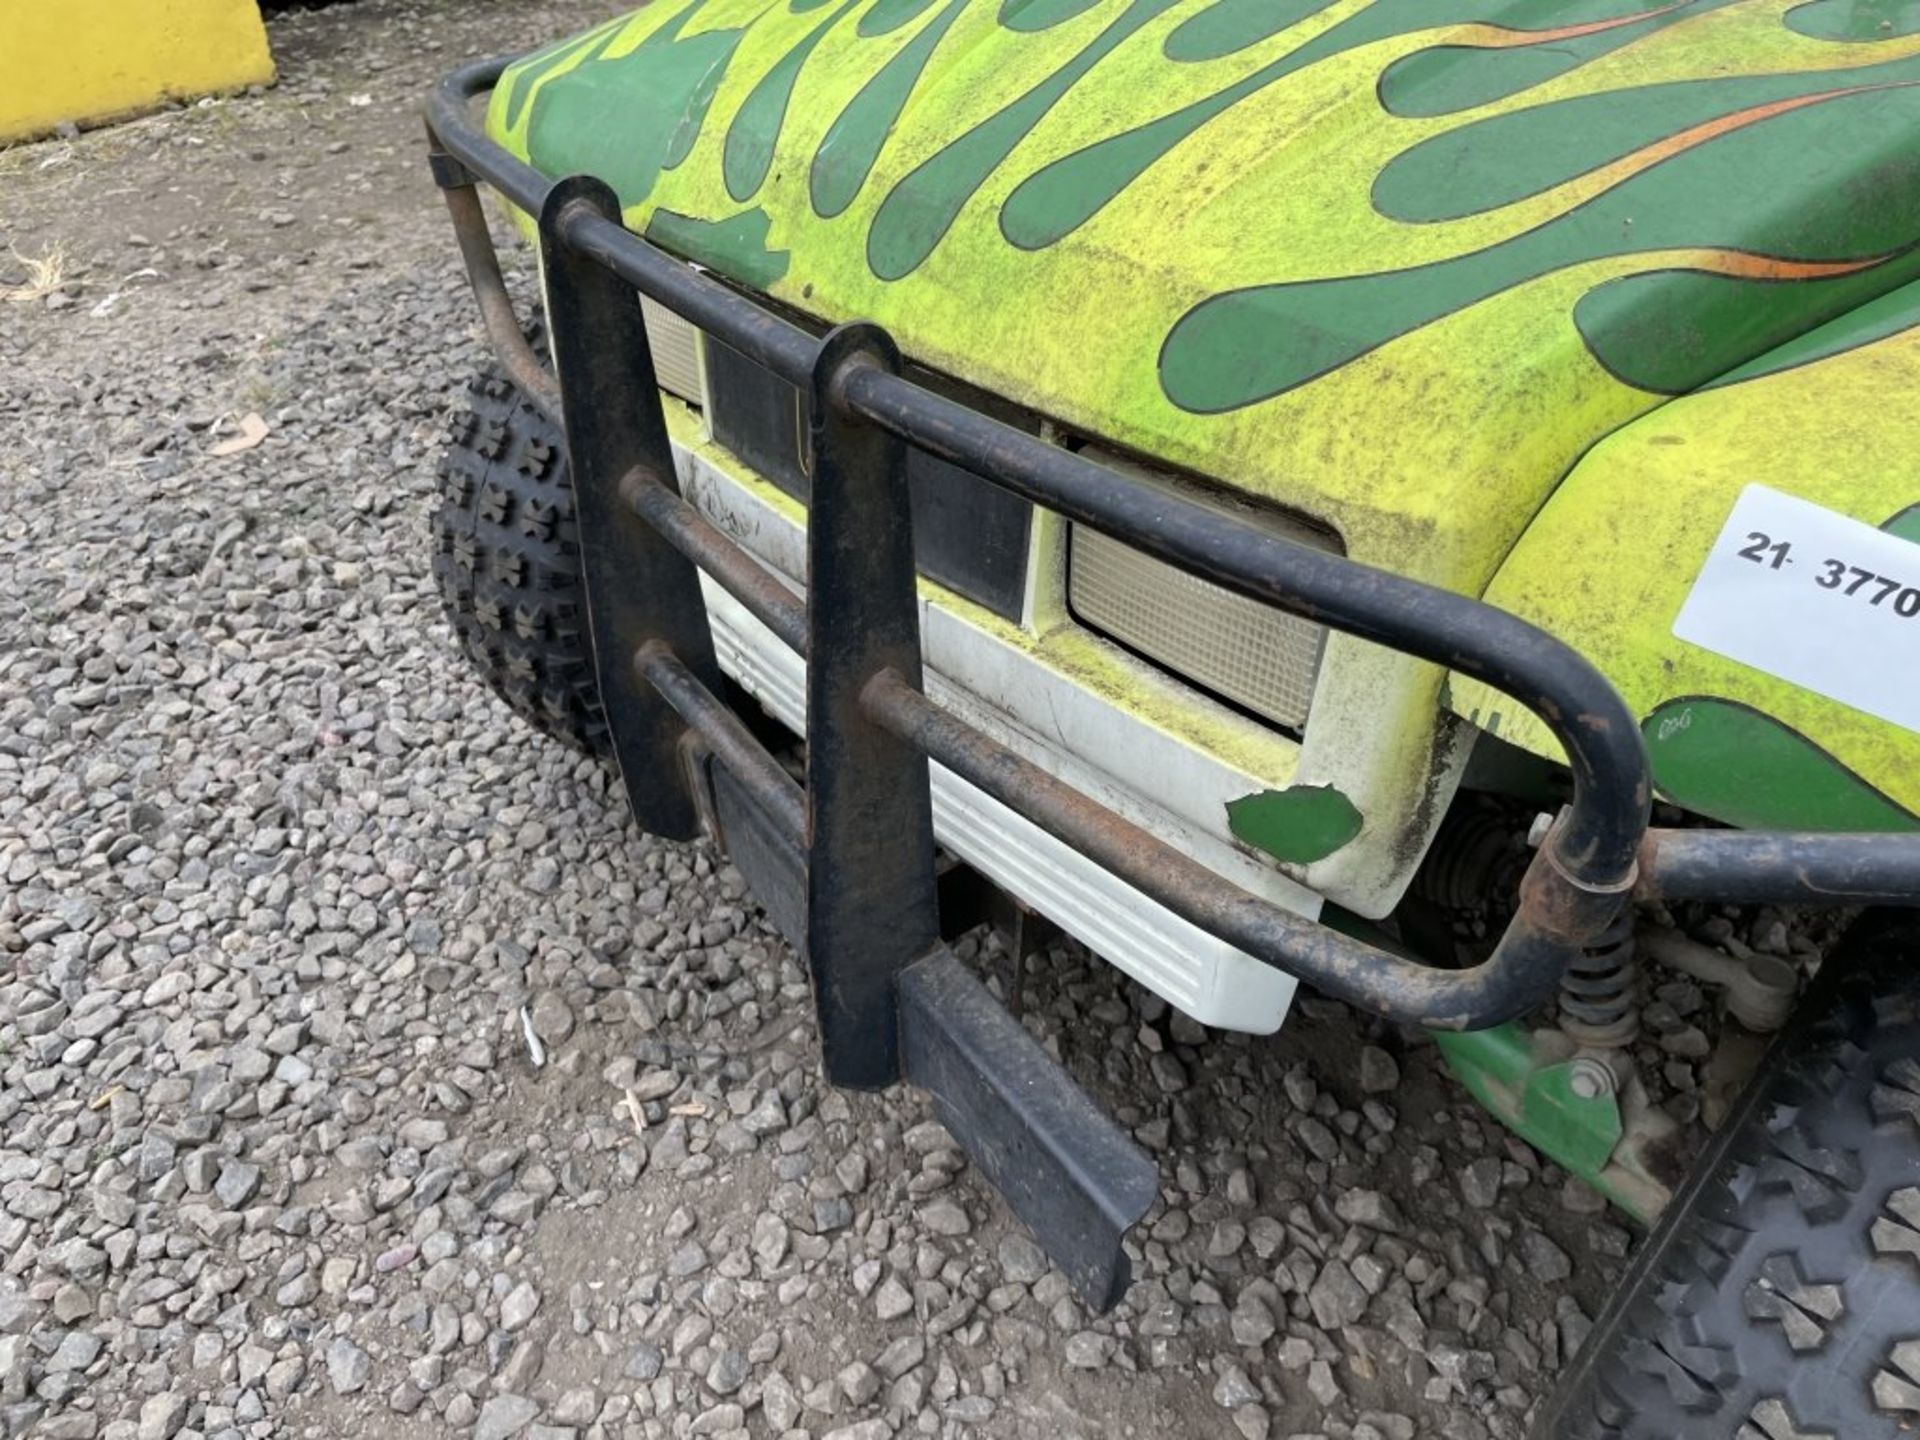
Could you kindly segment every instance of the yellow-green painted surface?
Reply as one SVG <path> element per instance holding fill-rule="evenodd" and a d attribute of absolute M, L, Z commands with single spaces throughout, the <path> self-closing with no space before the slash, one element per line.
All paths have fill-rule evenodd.
<path fill-rule="evenodd" d="M 1828 209 L 1844 208 L 1847 173 L 1914 139 L 1913 116 L 1860 109 L 1863 84 L 1899 80 L 1901 101 L 1916 106 L 1920 35 L 1845 43 L 1807 36 L 1784 21 L 1798 0 L 1668 5 L 1662 25 L 1626 24 L 1653 8 L 1631 3 L 1240 3 L 1247 35 L 1288 11 L 1303 18 L 1219 57 L 1174 61 L 1176 34 L 1212 15 L 1224 27 L 1233 5 L 1154 0 L 848 0 L 656 0 L 631 17 L 508 74 L 491 105 L 492 133 L 551 173 L 588 168 L 614 182 L 637 229 L 662 211 L 710 222 L 764 215 L 763 250 L 786 257 L 770 293 L 824 317 L 866 316 L 889 326 L 913 355 L 1092 431 L 1307 510 L 1336 525 L 1355 557 L 1477 591 L 1571 463 L 1597 439 L 1665 398 L 1617 378 L 1583 339 L 1574 311 L 1610 281 L 1683 269 L 1720 277 L 1806 278 L 1859 260 L 1849 234 L 1784 239 L 1766 262 L 1740 247 L 1766 226 L 1769 193 L 1648 190 L 1649 177 L 1703 180 L 1720 146 L 1740 185 L 1761 185 L 1772 160 Z M 1009 200 L 1057 161 L 1171 117 L 1281 64 L 1290 66 L 1161 155 L 1083 225 L 1037 249 L 1009 241 Z M 1255 287 L 1269 293 L 1273 350 L 1317 325 L 1331 369 L 1267 397 L 1236 403 L 1231 387 L 1170 383 L 1162 362 L 1201 306 Z M 936 25 L 946 26 L 857 191 L 838 214 L 822 215 L 811 179 L 833 128 L 900 55 Z M 1495 79 L 1493 101 L 1432 116 L 1384 113 L 1379 88 L 1396 67 L 1450 48 L 1468 64 L 1521 51 L 1553 72 L 1535 85 Z M 1639 133 L 1627 122 L 1652 87 L 1759 75 L 1791 76 L 1850 97 L 1751 120 L 1745 92 L 1704 93 L 1679 131 Z M 936 243 L 902 274 L 901 216 L 938 227 L 944 196 L 923 170 L 985 143 L 1005 158 L 983 170 Z M 1567 153 L 1530 194 L 1532 179 L 1478 178 L 1472 160 L 1418 147 L 1509 114 L 1524 123 L 1476 137 L 1521 159 L 1549 146 Z M 1328 280 L 1388 277 L 1414 285 L 1405 314 L 1442 313 L 1378 344 L 1363 344 L 1376 289 L 1314 289 Z M 1622 42 L 1570 67 L 1555 62 L 1568 42 L 1557 9 Z M 1842 126 L 1855 157 L 1823 184 L 1828 136 L 1787 131 L 1809 115 Z M 1603 216 L 1614 235 L 1589 234 L 1583 211 L 1639 183 L 1646 210 Z M 1410 173 L 1418 180 L 1390 191 L 1400 214 L 1467 209 L 1447 220 L 1384 214 L 1375 189 Z M 1620 128 L 1619 144 L 1582 151 L 1577 137 L 1601 119 Z M 1551 105 L 1593 95 L 1617 100 L 1596 116 Z M 1919 240 L 1906 194 L 1885 227 Z M 1911 277 L 1896 267 L 1876 272 L 1880 290 Z M 1261 343 L 1234 357 L 1250 369 L 1265 362 Z M 1640 251 L 1636 228 L 1673 242 Z M 1876 138 L 1868 120 L 1903 122 Z M 1449 270 L 1465 256 L 1488 273 Z"/>
<path fill-rule="evenodd" d="M 1801 354 L 1782 354 L 1779 367 L 1679 399 L 1599 444 L 1552 497 L 1488 588 L 1486 598 L 1558 634 L 1601 663 L 1645 726 L 1657 782 L 1671 799 L 1740 824 L 1816 824 L 1826 828 L 1906 828 L 1920 809 L 1920 735 L 1673 637 L 1672 624 L 1742 488 L 1757 482 L 1920 541 L 1920 384 L 1920 285 L 1891 296 L 1881 307 L 1892 334 L 1824 353 L 1862 335 L 1859 318 L 1836 322 L 1830 345 L 1815 331 Z M 1454 678 L 1453 707 L 1477 723 L 1541 754 L 1559 754 L 1540 722 L 1480 685 Z M 1687 771 L 1709 764 L 1721 773 L 1711 785 Z"/>
<path fill-rule="evenodd" d="M 33 138 L 65 122 L 85 124 L 147 111 L 165 102 L 272 82 L 275 71 L 256 0 L 0 0 L 0 141 Z"/>
<path fill-rule="evenodd" d="M 630 225 L 685 255 L 820 318 L 880 321 L 913 357 L 1093 434 L 1330 523 L 1354 558 L 1511 605 L 1579 643 L 1646 710 L 1675 692 L 1645 677 L 1680 663 L 1766 707 L 1881 789 L 1914 783 L 1886 778 L 1906 741 L 1816 700 L 1678 651 L 1666 630 L 1684 569 L 1726 514 L 1716 481 L 1650 439 L 1688 393 L 1920 280 L 1920 7 L 1830 0 L 724 0 L 656 1 L 510 68 L 489 107 L 490 133 L 549 174 L 594 172 L 615 187 Z M 1368 817 L 1366 835 L 1305 873 L 1319 889 L 1376 914 L 1418 853 L 1460 750 L 1435 728 L 1436 672 L 1333 640 L 1297 783 L 1335 785 Z M 1881 449 L 1909 433 L 1887 416 L 1915 393 L 1890 390 L 1878 345 L 1858 362 L 1849 416 L 1794 381 L 1752 379 L 1698 404 L 1750 406 L 1771 425 L 1774 485 L 1868 517 L 1916 499 L 1909 474 L 1825 478 L 1840 430 L 1854 450 Z M 1631 483 L 1560 486 L 1614 449 L 1637 450 Z M 1579 534 L 1620 552 L 1566 568 Z M 1799 398 L 1782 410 L 1731 396 L 1765 387 Z M 1485 715 L 1491 702 L 1455 691 L 1455 708 Z M 1503 721 L 1502 734 L 1539 745 L 1537 730 Z"/>

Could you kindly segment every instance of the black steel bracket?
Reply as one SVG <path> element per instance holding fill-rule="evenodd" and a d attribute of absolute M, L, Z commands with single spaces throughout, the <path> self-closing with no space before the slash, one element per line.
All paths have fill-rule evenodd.
<path fill-rule="evenodd" d="M 443 190 L 470 188 L 475 183 L 473 174 L 458 160 L 434 143 L 430 143 L 428 158 L 430 173 L 437 187 Z"/>
<path fill-rule="evenodd" d="M 940 939 L 927 755 L 872 720 L 861 703 L 866 687 L 883 671 L 903 674 L 916 686 L 922 681 L 915 567 L 903 442 L 848 411 L 836 383 L 853 368 L 899 373 L 899 352 L 879 328 L 857 324 L 832 331 L 819 347 L 812 374 L 811 438 L 814 459 L 808 529 L 807 793 L 808 797 L 807 942 L 827 1075 L 835 1084 L 871 1090 L 899 1078 L 896 978 L 906 966 L 929 952 Z"/>
<path fill-rule="evenodd" d="M 561 383 L 590 630 L 604 709 L 619 720 L 610 726 L 616 756 L 636 818 L 648 832 L 686 840 L 699 832 L 694 800 L 679 781 L 678 747 L 682 724 L 668 701 L 633 671 L 637 638 L 662 643 L 709 691 L 718 690 L 719 674 L 696 567 L 622 500 L 624 479 L 637 470 L 653 485 L 677 493 L 678 483 L 642 313 L 634 288 L 569 245 L 562 236 L 567 216 L 586 215 L 619 219 L 619 202 L 609 187 L 595 178 L 577 177 L 552 185 L 539 212 L 542 260 L 553 351 Z"/>
<path fill-rule="evenodd" d="M 932 1094 L 937 1114 L 1093 1309 L 1102 1311 L 1122 1298 L 1131 1276 L 1122 1239 L 1158 1196 L 1158 1175 L 1152 1161 L 1096 1106 L 949 950 L 942 947 L 902 972 L 899 985 L 902 1041 L 908 1078 Z"/>

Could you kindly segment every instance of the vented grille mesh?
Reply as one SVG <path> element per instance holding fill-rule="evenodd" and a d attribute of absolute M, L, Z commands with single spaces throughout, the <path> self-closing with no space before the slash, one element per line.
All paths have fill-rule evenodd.
<path fill-rule="evenodd" d="M 1097 531 L 1076 525 L 1070 536 L 1069 601 L 1075 616 L 1085 625 L 1111 637 L 1195 685 L 1256 712 L 1285 729 L 1300 731 L 1306 721 L 1325 631 L 1320 625 L 1281 612 L 1157 560 Z"/>

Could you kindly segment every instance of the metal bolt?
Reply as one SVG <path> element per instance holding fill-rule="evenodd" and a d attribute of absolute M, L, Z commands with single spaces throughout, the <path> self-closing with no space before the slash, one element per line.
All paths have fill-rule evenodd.
<path fill-rule="evenodd" d="M 1544 811 L 1535 816 L 1530 825 L 1526 838 L 1527 847 L 1536 849 L 1543 844 L 1555 822 L 1556 816 Z"/>
<path fill-rule="evenodd" d="M 1569 1088 L 1576 1097 L 1585 1100 L 1594 1100 L 1614 1093 L 1617 1081 L 1611 1068 L 1598 1059 L 1582 1056 L 1572 1060 L 1569 1075 Z"/>

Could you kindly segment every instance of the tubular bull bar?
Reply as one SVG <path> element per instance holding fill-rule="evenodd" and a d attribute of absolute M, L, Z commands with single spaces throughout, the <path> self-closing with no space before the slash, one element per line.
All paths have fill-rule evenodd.
<path fill-rule="evenodd" d="M 1920 836 L 1650 831 L 1650 773 L 1638 726 L 1611 684 L 1579 653 L 1523 620 L 1484 603 L 1290 541 L 1128 478 L 912 383 L 889 335 L 858 322 L 816 337 L 759 302 L 624 229 L 614 192 L 592 176 L 550 180 L 478 132 L 467 109 L 508 61 L 465 65 L 440 84 L 426 111 L 432 157 L 493 348 L 528 399 L 566 428 L 593 650 L 622 779 L 640 825 L 668 838 L 697 834 L 703 788 L 735 860 L 811 972 L 826 1076 L 836 1085 L 872 1090 L 906 1079 L 932 1092 L 937 1112 L 1094 1308 L 1113 1304 L 1129 1280 L 1122 1238 L 1157 1192 L 1155 1168 L 943 945 L 927 767 L 931 758 L 1202 929 L 1369 1014 L 1443 1030 L 1487 1029 L 1550 1000 L 1570 962 L 1635 898 L 1666 896 L 1838 903 L 1913 902 L 1920 891 Z M 1245 596 L 1490 683 L 1539 715 L 1563 745 L 1574 788 L 1523 877 L 1518 911 L 1491 957 L 1476 967 L 1446 971 L 1399 957 L 1258 899 L 980 732 L 928 696 L 923 683 L 905 459 L 909 445 Z M 636 291 L 807 393 L 812 402 L 807 598 L 798 598 L 682 497 Z M 806 661 L 806 783 L 796 783 L 726 703 L 698 579 L 703 570 Z M 479 179 L 537 221 L 556 380 L 539 364 L 514 318 L 474 184 Z"/>

